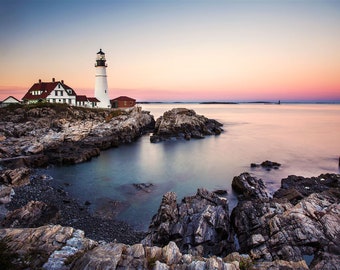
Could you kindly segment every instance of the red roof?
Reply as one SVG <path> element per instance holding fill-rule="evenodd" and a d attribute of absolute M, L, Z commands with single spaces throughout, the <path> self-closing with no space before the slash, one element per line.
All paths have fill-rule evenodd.
<path fill-rule="evenodd" d="M 111 100 L 111 101 L 115 102 L 113 101 L 137 101 L 135 99 L 125 96 L 120 96 L 116 98 Z"/>
<path fill-rule="evenodd" d="M 97 98 L 93 97 L 89 97 L 87 98 L 89 102 L 100 102 Z"/>
<path fill-rule="evenodd" d="M 78 101 L 82 101 L 87 102 L 88 101 L 88 97 L 87 99 L 86 95 L 77 95 L 76 98 L 77 103 Z"/>
<path fill-rule="evenodd" d="M 33 85 L 28 91 L 22 99 L 25 100 L 30 100 L 45 99 L 56 87 L 59 83 L 65 89 L 71 89 L 72 91 L 72 93 L 68 95 L 76 95 L 76 94 L 73 89 L 62 82 L 61 81 L 57 81 L 55 82 L 40 82 L 33 84 Z M 43 92 L 39 95 L 34 95 L 33 96 L 32 91 L 41 91 Z"/>

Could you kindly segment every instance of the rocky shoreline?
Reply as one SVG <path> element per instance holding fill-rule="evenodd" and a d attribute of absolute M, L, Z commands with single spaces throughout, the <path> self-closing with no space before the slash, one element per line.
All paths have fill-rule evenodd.
<path fill-rule="evenodd" d="M 86 161 L 99 154 L 101 150 L 131 142 L 155 126 L 154 135 L 157 142 L 174 138 L 178 139 L 202 138 L 206 135 L 218 135 L 222 131 L 221 124 L 186 109 L 175 109 L 166 113 L 154 123 L 153 117 L 139 108 L 128 111 L 87 111 L 67 106 L 24 108 L 13 108 L 1 116 L 0 127 L 0 224 L 0 267 L 6 269 L 197 269 L 225 269 L 232 270 L 255 269 L 336 269 L 340 263 L 340 174 L 325 174 L 315 177 L 289 176 L 281 181 L 281 187 L 273 194 L 268 192 L 265 182 L 246 172 L 234 177 L 231 188 L 238 193 L 239 202 L 234 209 L 230 210 L 226 190 L 210 191 L 200 187 L 194 195 L 178 200 L 175 193 L 169 192 L 164 195 L 158 211 L 152 219 L 148 232 L 138 232 L 126 224 L 107 217 L 90 215 L 88 203 L 82 204 L 65 192 L 62 186 L 57 186 L 50 177 L 32 168 L 53 164 L 72 164 Z M 259 164 L 252 163 L 251 168 L 262 167 L 267 170 L 279 168 L 280 163 L 266 161 Z M 148 191 L 153 187 L 147 183 L 134 187 Z"/>
<path fill-rule="evenodd" d="M 66 104 L 55 104 L 43 103 L 41 104 L 0 108 L 0 165 L 9 168 L 15 168 L 23 166 L 32 167 L 42 167 L 51 164 L 65 165 L 78 163 L 90 160 L 91 158 L 99 155 L 100 151 L 123 144 L 133 142 L 146 132 L 152 131 L 155 122 L 153 116 L 148 112 L 142 111 L 141 107 L 136 107 L 126 110 L 119 110 L 89 109 L 69 106 Z"/>

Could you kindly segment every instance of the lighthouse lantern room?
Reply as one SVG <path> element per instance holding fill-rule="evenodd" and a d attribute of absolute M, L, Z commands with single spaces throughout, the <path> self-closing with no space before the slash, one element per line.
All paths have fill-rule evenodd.
<path fill-rule="evenodd" d="M 95 66 L 96 67 L 95 78 L 95 97 L 100 101 L 98 105 L 102 108 L 111 108 L 110 101 L 108 92 L 108 88 L 106 70 L 107 66 L 105 57 L 105 53 L 100 49 L 100 50 L 97 54 Z"/>

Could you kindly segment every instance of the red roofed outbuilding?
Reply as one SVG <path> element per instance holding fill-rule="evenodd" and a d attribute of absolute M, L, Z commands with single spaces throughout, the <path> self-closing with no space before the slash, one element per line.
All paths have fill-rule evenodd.
<path fill-rule="evenodd" d="M 135 106 L 136 102 L 136 100 L 132 98 L 125 96 L 121 96 L 111 100 L 110 101 L 112 108 L 127 108 Z"/>

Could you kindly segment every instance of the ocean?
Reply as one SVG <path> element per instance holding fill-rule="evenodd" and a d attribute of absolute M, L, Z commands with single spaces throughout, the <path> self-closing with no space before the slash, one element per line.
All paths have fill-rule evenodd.
<path fill-rule="evenodd" d="M 321 104 L 186 104 L 141 104 L 143 110 L 150 111 L 156 119 L 166 111 L 176 107 L 192 108 L 197 113 L 217 120 L 223 124 L 224 132 L 218 136 L 209 136 L 201 140 L 163 142 L 155 144 L 150 143 L 149 134 L 142 137 L 134 143 L 103 151 L 100 156 L 88 162 L 71 166 L 51 167 L 45 171 L 51 175 L 56 183 L 63 186 L 65 190 L 82 202 L 91 201 L 90 210 L 94 212 L 103 207 L 106 202 L 117 200 L 122 202 L 122 212 L 116 217 L 130 224 L 139 230 L 147 230 L 152 217 L 157 211 L 164 193 L 171 191 L 175 191 L 179 202 L 184 196 L 195 195 L 197 188 L 203 187 L 211 191 L 219 189 L 227 190 L 230 210 L 237 204 L 237 198 L 231 188 L 232 178 L 244 172 L 248 172 L 257 177 L 262 178 L 271 192 L 279 188 L 281 179 L 293 174 L 307 177 L 320 175 L 322 173 L 339 173 L 340 139 L 340 105 Z M 283 165 L 277 170 L 268 171 L 261 168 L 251 168 L 250 163 L 260 163 L 266 160 L 278 162 Z M 148 192 L 139 191 L 132 185 L 139 183 L 153 183 Z"/>

